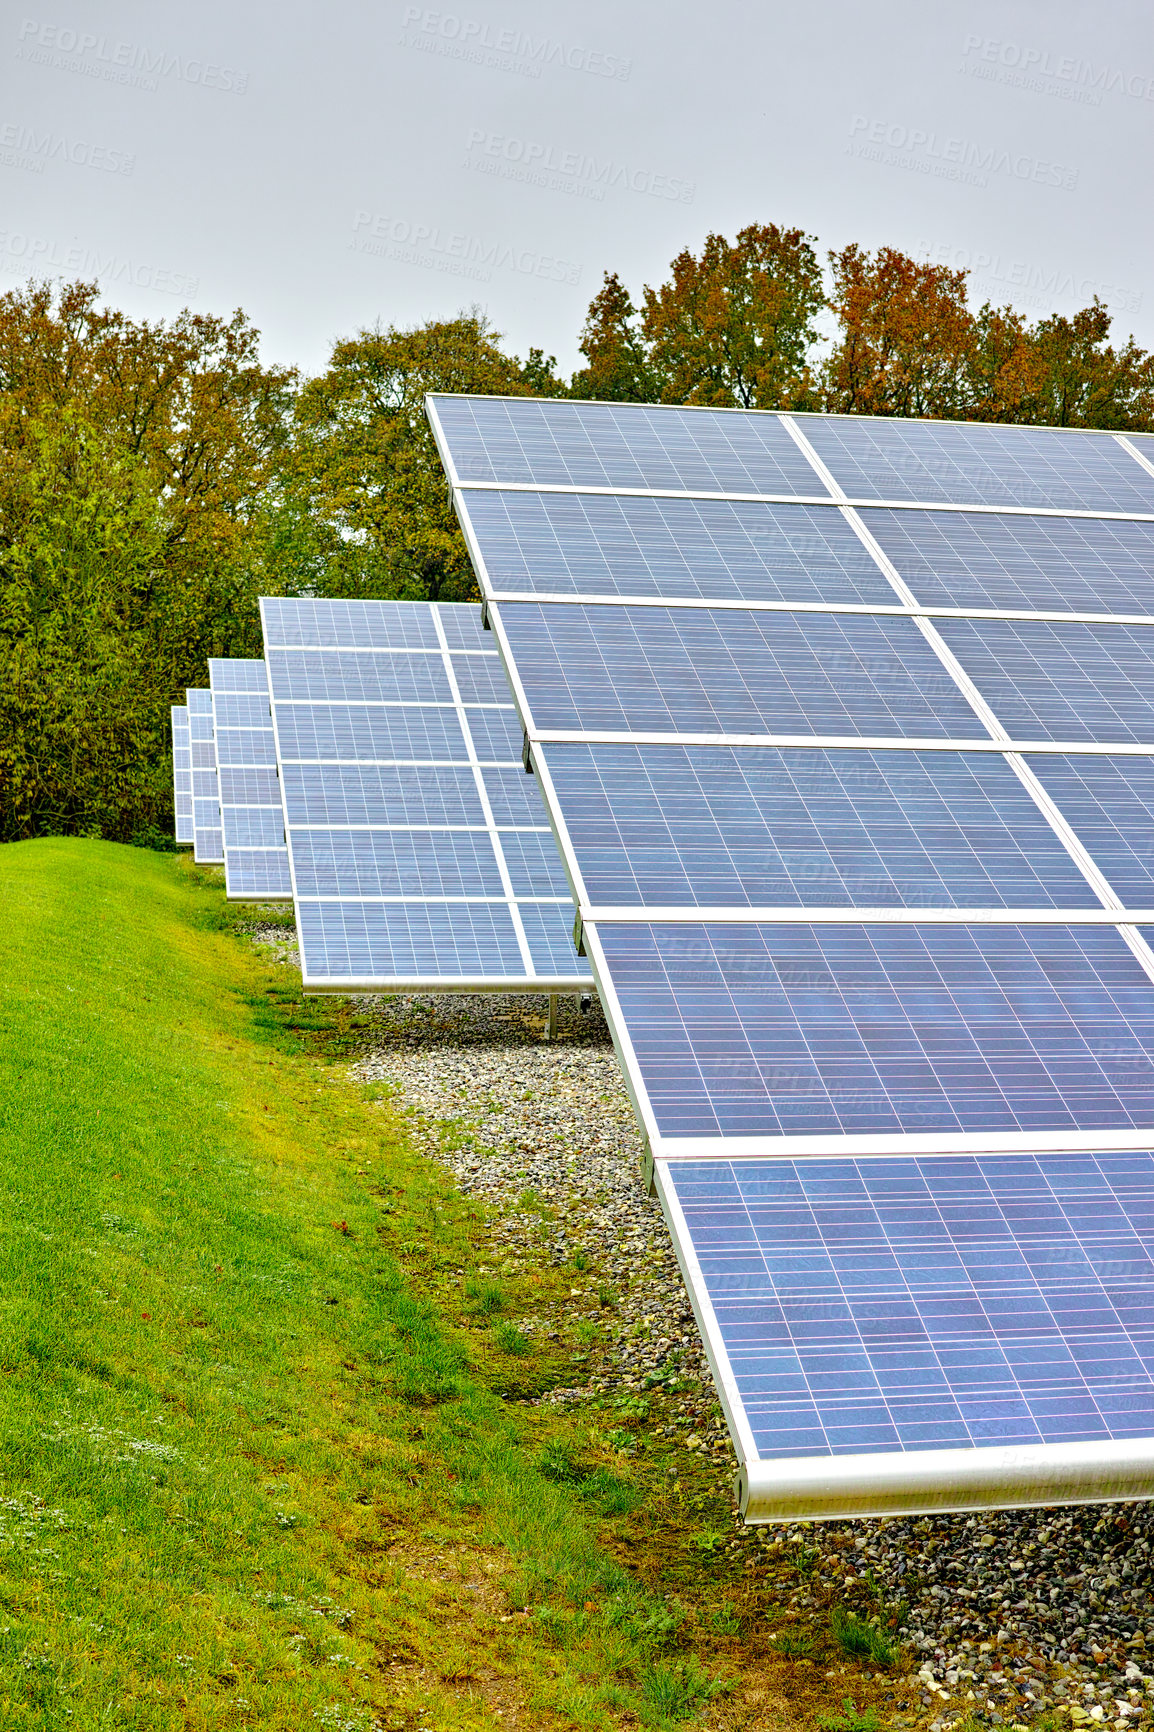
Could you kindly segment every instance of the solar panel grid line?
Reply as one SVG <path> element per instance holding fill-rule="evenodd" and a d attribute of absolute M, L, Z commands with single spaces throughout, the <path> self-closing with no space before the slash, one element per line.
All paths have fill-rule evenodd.
<path fill-rule="evenodd" d="M 514 892 L 508 865 L 499 837 L 499 832 L 477 754 L 440 613 L 435 608 L 432 614 L 434 625 L 440 644 L 444 667 L 450 690 L 458 710 L 458 720 L 464 739 L 466 753 L 473 772 L 475 783 L 509 910 L 527 977 L 533 977 L 537 972 L 519 907 Z"/>
<path fill-rule="evenodd" d="M 1154 476 L 1154 465 L 1142 450 L 1123 434 L 1117 432 L 1114 436 L 1117 441 L 1150 475 Z"/>
<path fill-rule="evenodd" d="M 593 904 L 582 901 L 577 908 L 583 923 L 612 924 L 689 924 L 754 925 L 772 923 L 807 925 L 839 924 L 854 925 L 887 924 L 985 926 L 1053 925 L 1067 927 L 1090 925 L 1123 927 L 1154 925 L 1154 911 L 1142 908 L 1126 909 L 1119 904 L 1099 909 L 1061 907 L 975 906 L 924 906 L 796 904 L 761 905 L 703 904 L 665 905 L 641 902 L 632 904 Z"/>
<path fill-rule="evenodd" d="M 1039 621 L 1058 624 L 1121 625 L 1137 628 L 1154 627 L 1154 614 L 1120 614 L 1037 609 L 1003 609 L 895 603 L 891 606 L 870 603 L 750 600 L 678 597 L 675 605 L 680 609 L 716 612 L 803 614 L 844 614 L 919 619 L 970 619 L 1022 622 Z M 534 591 L 530 599 L 542 605 L 559 606 L 653 608 L 669 607 L 667 598 L 639 595 Z M 529 599 L 524 593 L 495 590 L 486 597 L 490 604 L 516 604 Z"/>
<path fill-rule="evenodd" d="M 688 1163 L 756 1161 L 789 1162 L 804 1168 L 816 1161 L 837 1157 L 851 1158 L 856 1162 L 884 1162 L 898 1155 L 924 1157 L 972 1155 L 1059 1154 L 1074 1155 L 1096 1150 L 1123 1153 L 1149 1150 L 1154 1139 L 1149 1126 L 1070 1131 L 1032 1131 L 923 1133 L 906 1131 L 901 1133 L 801 1133 L 767 1139 L 759 1134 L 712 1136 L 700 1135 L 669 1137 L 656 1133 L 651 1144 L 651 1158 L 671 1167 Z"/>
<path fill-rule="evenodd" d="M 802 453 L 833 500 L 845 503 L 847 497 L 845 490 L 815 449 L 798 424 L 790 414 L 780 414 L 779 421 Z"/>
<path fill-rule="evenodd" d="M 1096 861 L 1059 806 L 1021 754 L 1007 752 L 1006 761 L 1063 844 L 1085 878 L 1107 909 L 1122 909 L 1123 902 Z"/>
<path fill-rule="evenodd" d="M 959 503 L 945 499 L 914 500 L 846 495 L 840 498 L 819 495 L 690 488 L 651 488 L 578 483 L 491 481 L 466 480 L 456 483 L 462 495 L 490 492 L 601 496 L 642 499 L 683 500 L 898 511 L 917 513 L 931 512 L 1084 521 L 1154 523 L 1154 512 L 1024 505 L 1007 502 L 989 504 L 973 501 Z"/>
<path fill-rule="evenodd" d="M 723 746 L 737 749 L 826 748 L 872 751 L 956 752 L 1005 755 L 1009 753 L 1057 756 L 1126 756 L 1145 759 L 1154 755 L 1154 744 L 1119 742 L 928 738 L 897 736 L 768 733 L 760 734 L 684 730 L 673 732 L 619 729 L 564 729 L 551 727 L 530 729 L 528 737 L 533 744 L 566 743 L 709 746 Z"/>

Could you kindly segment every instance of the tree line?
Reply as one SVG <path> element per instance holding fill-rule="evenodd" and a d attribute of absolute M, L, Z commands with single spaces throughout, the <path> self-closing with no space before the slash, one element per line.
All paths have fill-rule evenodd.
<path fill-rule="evenodd" d="M 1154 429 L 1154 359 L 1131 340 L 1112 345 L 1110 312 L 1102 303 L 1029 323 L 1011 307 L 969 307 L 966 271 L 915 261 L 890 248 L 847 247 L 820 262 L 813 237 L 768 223 L 679 252 L 662 283 L 634 295 L 609 272 L 579 334 L 583 363 L 567 381 L 540 349 L 520 360 L 476 309 L 409 329 L 378 325 L 334 344 L 327 369 L 316 378 L 260 361 L 258 332 L 242 311 L 229 318 L 188 312 L 153 324 L 101 306 L 95 283 L 27 283 L 0 298 L 0 840 L 73 833 L 154 842 L 172 830 L 168 706 L 204 680 L 208 657 L 260 655 L 260 593 L 458 600 L 476 597 L 473 576 L 422 405 L 427 390 L 985 420 L 1148 431 Z"/>

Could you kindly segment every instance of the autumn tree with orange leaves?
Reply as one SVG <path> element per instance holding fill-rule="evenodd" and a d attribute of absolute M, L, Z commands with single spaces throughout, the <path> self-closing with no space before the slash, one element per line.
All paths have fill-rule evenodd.
<path fill-rule="evenodd" d="M 917 260 L 884 245 L 872 253 L 854 244 L 829 254 L 829 289 L 826 293 L 811 236 L 771 225 L 750 225 L 731 243 L 720 235 L 708 235 L 699 256 L 685 248 L 671 263 L 667 280 L 656 288 L 645 286 L 639 307 L 617 274 L 609 273 L 590 306 L 579 345 L 587 364 L 572 377 L 571 394 L 610 400 L 700 404 L 1148 430 L 1154 427 L 1154 359 L 1133 342 L 1111 346 L 1109 311 L 1098 300 L 1069 318 L 1056 314 L 1030 325 L 1013 307 L 968 306 L 968 272 Z M 818 334 L 822 313 L 833 316 L 833 336 L 824 351 Z"/>

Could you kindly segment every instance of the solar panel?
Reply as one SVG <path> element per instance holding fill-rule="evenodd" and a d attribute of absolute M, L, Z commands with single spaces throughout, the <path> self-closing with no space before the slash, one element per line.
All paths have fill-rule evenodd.
<path fill-rule="evenodd" d="M 175 839 L 180 844 L 191 844 L 194 840 L 193 816 L 191 746 L 187 706 L 171 706 L 170 713 L 172 740 L 174 797 Z"/>
<path fill-rule="evenodd" d="M 1028 621 L 948 619 L 937 622 L 941 635 L 1011 735 L 1019 739 L 1154 743 L 1154 632 L 1145 627 Z"/>
<path fill-rule="evenodd" d="M 549 606 L 527 601 L 503 605 L 500 616 L 536 728 L 543 730 L 846 734 L 986 738 L 985 728 L 910 619 L 834 614 L 809 615 L 572 604 Z"/>
<path fill-rule="evenodd" d="M 436 397 L 453 467 L 450 472 L 459 481 L 702 491 L 827 496 L 827 491 L 777 418 L 711 410 L 672 411 L 640 404 L 589 404 L 513 398 L 460 398 Z"/>
<path fill-rule="evenodd" d="M 803 1489 L 820 1498 L 816 1472 L 782 1476 L 780 1460 L 810 1461 L 825 1479 L 824 1497 L 833 1504 L 863 1454 L 945 1450 L 969 1452 L 957 1466 L 973 1474 L 975 1450 L 1147 1439 L 1154 1429 L 1150 1231 L 1154 1194 L 1154 1154 L 1089 1151 L 1078 1156 L 1037 1155 L 671 1164 L 660 1177 L 696 1257 L 711 1334 L 750 1435 L 754 1460 L 767 1462 L 762 1493 L 789 1514 Z M 1013 1484 L 1013 1463 L 1004 1464 L 1003 1483 Z"/>
<path fill-rule="evenodd" d="M 247 901 L 288 900 L 292 893 L 266 670 L 264 661 L 213 659 L 209 663 L 220 790 L 222 841 L 228 899 Z"/>
<path fill-rule="evenodd" d="M 475 605 L 275 599 L 261 603 L 305 989 L 334 991 L 421 987 L 460 990 L 576 991 L 590 986 L 590 971 L 572 948 L 573 902 L 537 786 L 520 763 L 520 733 L 501 662 Z"/>
<path fill-rule="evenodd" d="M 858 416 L 806 416 L 798 419 L 805 436 L 846 494 L 853 498 L 965 505 L 1020 506 L 1064 511 L 1154 513 L 1154 480 L 1110 433 L 970 422 L 953 423 Z"/>
<path fill-rule="evenodd" d="M 549 772 L 588 905 L 656 906 L 1098 907 L 1094 892 L 1023 785 L 999 755 L 938 752 L 843 750 L 746 750 L 705 746 L 557 743 L 548 748 Z M 1154 876 L 1139 902 L 1154 908 Z"/>
<path fill-rule="evenodd" d="M 1154 475 L 1111 433 L 841 417 L 724 414 L 729 456 L 702 475 L 698 411 L 430 397 L 429 414 L 578 907 L 577 936 L 589 955 L 740 1457 L 743 1508 L 753 1519 L 911 1511 L 1148 1495 L 1154 1478 L 1154 935 L 1154 854 L 1154 631 Z M 1033 613 L 1106 614 L 1105 621 L 1004 617 Z M 781 458 L 788 439 L 811 472 Z"/>
<path fill-rule="evenodd" d="M 211 690 L 190 688 L 186 693 L 192 766 L 192 791 L 194 859 L 199 863 L 222 864 L 224 856 L 220 812 L 220 791 L 215 746 Z"/>
<path fill-rule="evenodd" d="M 1105 926 L 916 925 L 620 924 L 600 924 L 597 936 L 631 1037 L 650 1111 L 661 1139 L 884 1135 L 906 1132 L 986 1135 L 1136 1128 L 1154 1124 L 1154 994 L 1148 977 L 1116 931 Z"/>
<path fill-rule="evenodd" d="M 858 536 L 840 513 L 823 507 L 606 495 L 475 491 L 462 498 L 462 511 L 484 553 L 489 583 L 494 591 L 645 597 L 675 594 L 689 599 L 893 604 L 893 591 Z"/>
<path fill-rule="evenodd" d="M 922 603 L 932 606 L 1154 615 L 1154 523 L 948 512 L 866 509 L 861 517 Z"/>

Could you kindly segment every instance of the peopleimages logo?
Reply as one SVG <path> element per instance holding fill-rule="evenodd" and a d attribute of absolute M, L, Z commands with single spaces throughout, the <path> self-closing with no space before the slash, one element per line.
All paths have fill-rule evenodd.
<path fill-rule="evenodd" d="M 147 262 L 76 245 L 64 246 L 59 241 L 0 229 L 0 269 L 10 274 L 26 275 L 49 268 L 89 280 L 96 279 L 103 285 L 123 283 L 189 299 L 194 298 L 199 289 L 199 279 L 156 266 Z"/>
<path fill-rule="evenodd" d="M 693 203 L 696 183 L 637 166 L 632 167 L 616 161 L 478 128 L 470 131 L 464 166 L 473 171 L 602 202 L 607 189 L 627 191 L 669 201 Z"/>
<path fill-rule="evenodd" d="M 1016 258 L 994 252 L 958 247 L 952 243 L 922 240 L 915 246 L 915 256 L 927 262 L 969 272 L 975 289 L 991 291 L 995 294 L 1011 291 L 1016 302 L 1052 311 L 1056 300 L 1065 299 L 1087 304 L 1097 295 L 1115 311 L 1138 313 L 1143 305 L 1143 291 L 1136 287 L 1122 285 L 1069 267 Z"/>
<path fill-rule="evenodd" d="M 1154 101 L 1154 76 L 1132 73 L 1106 63 L 1096 63 L 1073 56 L 1056 56 L 1043 48 L 977 35 L 967 35 L 963 48 L 963 72 L 1049 94 L 1057 94 L 1096 105 L 1100 104 L 1103 93 L 1116 94 L 1139 100 Z"/>
<path fill-rule="evenodd" d="M 136 156 L 50 131 L 40 132 L 34 128 L 13 123 L 0 124 L 0 163 L 42 174 L 48 161 L 58 161 L 111 173 L 131 175 L 135 169 Z"/>
<path fill-rule="evenodd" d="M 241 95 L 247 90 L 248 74 L 224 65 L 87 32 L 25 18 L 19 28 L 17 59 L 124 85 L 156 92 L 162 78 Z"/>
<path fill-rule="evenodd" d="M 366 255 L 419 266 L 478 281 L 490 282 L 494 270 L 504 269 L 540 280 L 576 286 L 580 280 L 582 267 L 559 257 L 497 240 L 492 240 L 388 215 L 359 210 L 354 214 L 352 249 Z"/>
<path fill-rule="evenodd" d="M 858 158 L 981 187 L 989 186 L 989 175 L 1002 174 L 1018 180 L 1070 191 L 1076 190 L 1079 170 L 1024 152 L 1014 152 L 999 146 L 980 144 L 962 137 L 949 137 L 939 132 L 855 115 L 850 124 L 851 141 L 845 152 Z"/>
<path fill-rule="evenodd" d="M 400 45 L 538 79 L 546 65 L 616 80 L 628 80 L 633 62 L 620 56 L 542 35 L 538 37 L 514 28 L 495 29 L 490 23 L 411 5 L 404 10 Z"/>

